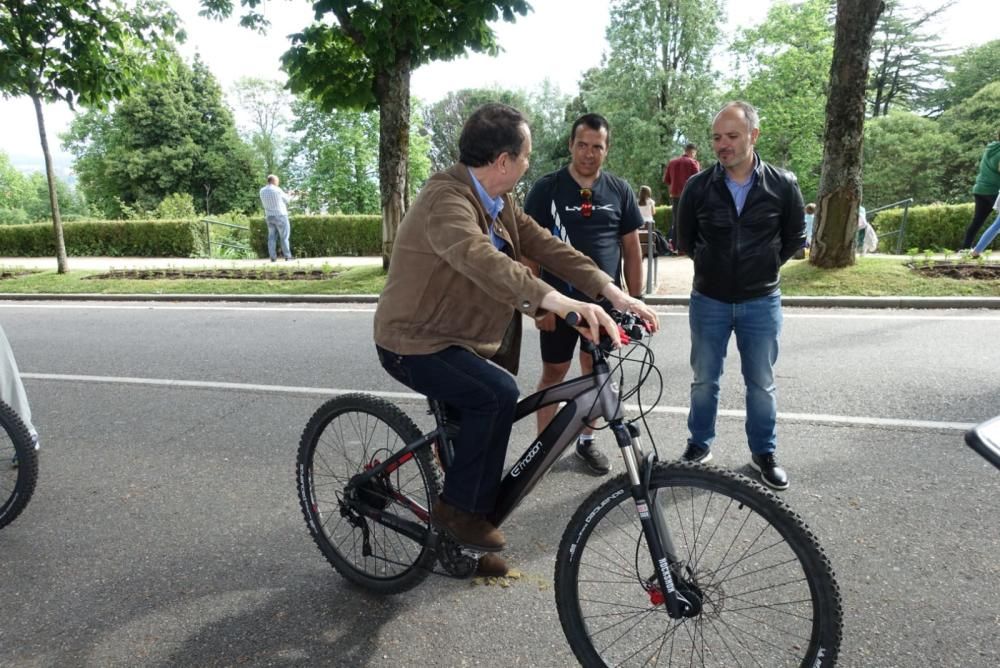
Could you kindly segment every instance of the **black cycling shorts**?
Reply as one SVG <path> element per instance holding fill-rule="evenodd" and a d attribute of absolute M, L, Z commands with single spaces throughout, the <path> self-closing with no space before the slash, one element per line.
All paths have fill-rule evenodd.
<path fill-rule="evenodd" d="M 542 362 L 558 364 L 572 361 L 577 343 L 582 335 L 577 330 L 566 324 L 565 320 L 556 316 L 556 326 L 554 331 L 539 331 Z"/>

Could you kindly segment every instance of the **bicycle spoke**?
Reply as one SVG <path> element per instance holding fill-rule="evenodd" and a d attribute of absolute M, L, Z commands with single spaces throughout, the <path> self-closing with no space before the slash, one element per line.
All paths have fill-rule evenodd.
<path fill-rule="evenodd" d="M 311 420 L 300 446 L 299 464 L 306 477 L 300 481 L 300 502 L 315 540 L 333 566 L 345 576 L 362 585 L 384 592 L 402 591 L 422 579 L 435 555 L 420 541 L 397 531 L 389 520 L 403 521 L 414 527 L 427 526 L 435 476 L 429 447 L 415 451 L 378 475 L 360 476 L 392 458 L 408 444 L 417 440 L 419 432 L 409 419 L 394 406 L 369 395 L 345 395 L 325 403 Z"/>
<path fill-rule="evenodd" d="M 813 577 L 802 560 L 800 549 L 793 546 L 786 531 L 796 531 L 795 540 L 812 540 L 801 528 L 801 519 L 778 524 L 758 504 L 780 503 L 748 486 L 747 491 L 759 495 L 743 497 L 743 486 L 732 474 L 677 464 L 677 482 L 669 476 L 651 480 L 651 494 L 676 550 L 675 588 L 696 605 L 689 618 L 671 619 L 662 600 L 646 540 L 630 497 L 609 485 L 594 492 L 567 528 L 560 554 L 572 544 L 571 568 L 557 568 L 557 600 L 568 639 L 583 664 L 600 661 L 609 666 L 671 666 L 788 668 L 803 665 L 808 653 L 819 647 L 814 624 L 820 614 L 834 614 L 833 626 L 839 631 L 839 607 L 819 609 L 812 588 Z M 673 474 L 675 467 L 662 465 Z"/>

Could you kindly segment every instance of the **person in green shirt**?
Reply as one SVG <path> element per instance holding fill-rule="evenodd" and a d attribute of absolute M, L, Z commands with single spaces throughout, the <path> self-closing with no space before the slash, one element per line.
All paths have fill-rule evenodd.
<path fill-rule="evenodd" d="M 977 234 L 987 218 L 1000 191 L 1000 130 L 995 139 L 987 145 L 980 162 L 978 174 L 972 191 L 975 203 L 975 207 L 972 221 L 966 230 L 961 249 L 971 249 Z"/>

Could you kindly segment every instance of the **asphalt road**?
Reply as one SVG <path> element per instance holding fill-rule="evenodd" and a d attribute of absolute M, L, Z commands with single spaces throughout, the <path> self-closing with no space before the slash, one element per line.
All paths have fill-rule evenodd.
<path fill-rule="evenodd" d="M 0 532 L 0 598 L 6 613 L 0 627 L 0 666 L 573 666 L 557 617 L 551 583 L 555 551 L 569 515 L 601 480 L 586 475 L 571 458 L 560 462 L 504 527 L 510 546 L 506 555 L 524 576 L 505 587 L 433 577 L 411 592 L 381 599 L 349 586 L 329 567 L 307 534 L 295 494 L 294 461 L 299 433 L 311 413 L 334 390 L 405 392 L 377 366 L 371 343 L 371 307 L 32 304 L 0 302 L 0 317 L 22 369 L 43 443 L 39 489 L 21 518 Z M 846 606 L 842 666 L 996 666 L 1000 662 L 1000 475 L 962 444 L 963 427 L 1000 412 L 1000 348 L 992 344 L 1000 314 L 982 311 L 862 312 L 788 309 L 779 364 L 779 454 L 793 481 L 784 497 L 816 532 L 834 564 Z M 664 458 L 678 455 L 683 447 L 688 375 L 686 310 L 663 308 L 665 331 L 652 342 L 664 379 L 663 398 L 649 425 Z M 743 396 L 734 352 L 724 388 L 715 464 L 748 472 L 740 410 Z M 528 335 L 520 384 L 528 392 L 539 377 L 534 334 Z M 529 444 L 531 424 L 516 426 L 511 453 Z M 419 400 L 402 398 L 401 405 L 426 427 Z"/>

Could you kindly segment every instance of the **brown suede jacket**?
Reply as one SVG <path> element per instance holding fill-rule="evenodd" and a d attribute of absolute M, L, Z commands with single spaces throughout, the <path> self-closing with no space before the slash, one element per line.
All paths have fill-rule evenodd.
<path fill-rule="evenodd" d="M 508 243 L 504 252 L 495 248 L 488 234 L 490 220 L 478 197 L 466 165 L 458 164 L 431 177 L 401 221 L 393 248 L 387 282 L 381 294 L 374 320 L 374 339 L 379 346 L 401 355 L 434 353 L 453 345 L 463 347 L 516 373 L 519 359 L 521 313 L 533 316 L 545 314 L 539 302 L 553 288 L 535 276 L 518 260 L 530 258 L 596 299 L 612 279 L 597 268 L 591 260 L 552 235 L 521 210 L 510 195 L 504 195 L 505 203 L 494 230 Z"/>

